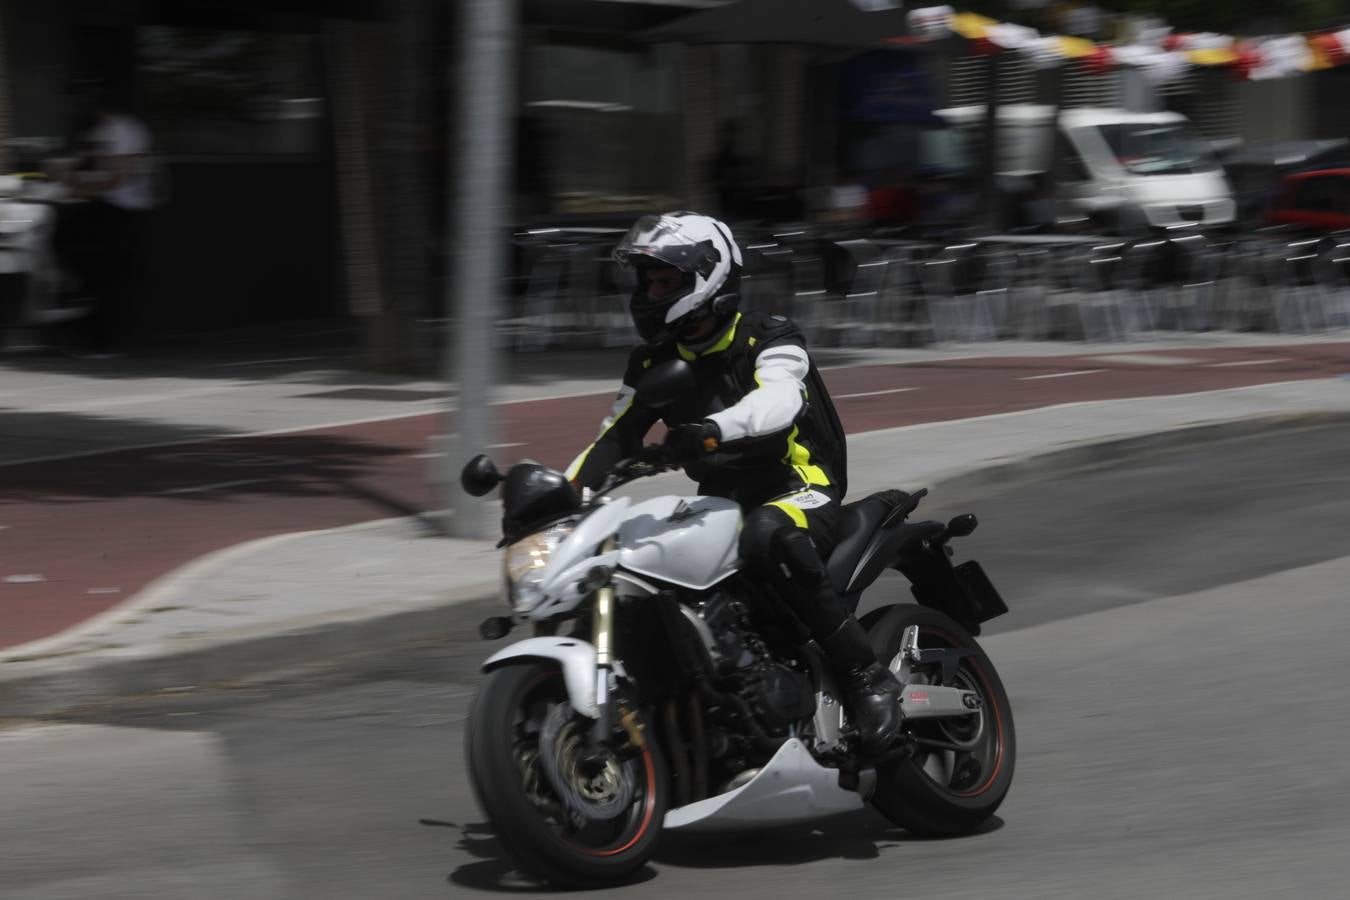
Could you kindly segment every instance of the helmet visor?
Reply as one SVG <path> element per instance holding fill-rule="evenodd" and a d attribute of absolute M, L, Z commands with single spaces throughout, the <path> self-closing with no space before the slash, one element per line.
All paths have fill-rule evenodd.
<path fill-rule="evenodd" d="M 644 258 L 678 269 L 683 272 L 709 277 L 722 257 L 710 241 L 690 238 L 680 221 L 672 217 L 651 215 L 640 218 L 630 229 L 613 253 L 614 260 L 625 267 L 634 267 Z"/>

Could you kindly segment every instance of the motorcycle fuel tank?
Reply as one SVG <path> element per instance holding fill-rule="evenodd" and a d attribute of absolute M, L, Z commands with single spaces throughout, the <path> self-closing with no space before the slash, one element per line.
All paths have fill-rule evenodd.
<path fill-rule="evenodd" d="M 738 505 L 724 498 L 662 496 L 633 505 L 619 531 L 620 565 L 627 570 L 694 590 L 707 589 L 735 571 L 741 515 Z"/>

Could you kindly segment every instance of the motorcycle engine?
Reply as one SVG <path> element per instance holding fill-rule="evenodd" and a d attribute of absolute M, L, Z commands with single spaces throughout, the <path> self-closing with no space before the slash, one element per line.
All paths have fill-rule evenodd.
<path fill-rule="evenodd" d="M 719 683 L 745 700 L 761 725 L 768 733 L 783 734 L 794 723 L 812 716 L 815 710 L 814 690 L 810 678 L 774 657 L 764 642 L 751 626 L 745 604 L 734 596 L 719 594 L 706 604 L 700 612 L 712 632 L 721 658 L 717 671 Z"/>
<path fill-rule="evenodd" d="M 778 663 L 770 663 L 756 667 L 742 686 L 741 693 L 750 703 L 757 717 L 770 733 L 782 733 L 793 723 L 813 715 L 815 708 L 815 699 L 810 680 L 806 676 Z"/>

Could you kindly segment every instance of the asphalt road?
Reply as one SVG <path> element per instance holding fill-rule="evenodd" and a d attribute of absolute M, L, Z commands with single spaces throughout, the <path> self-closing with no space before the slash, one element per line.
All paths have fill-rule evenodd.
<path fill-rule="evenodd" d="M 988 634 L 1135 603 L 1232 584 L 1350 554 L 1350 423 L 1292 428 L 1260 436 L 1211 441 L 1202 446 L 1164 449 L 1123 462 L 1112 461 L 1001 485 L 978 476 L 975 483 L 959 483 L 929 495 L 914 516 L 944 520 L 958 513 L 974 512 L 982 523 L 973 535 L 954 544 L 960 558 L 977 558 L 1008 601 L 1011 613 L 987 624 Z M 908 592 L 908 583 L 892 573 L 863 604 Z"/>
<path fill-rule="evenodd" d="M 1345 453 L 1349 425 L 1216 443 L 1000 485 L 950 489 L 939 507 L 977 510 L 984 525 L 964 546 L 983 560 L 1015 610 L 984 641 L 1013 697 L 1020 747 L 1017 778 L 998 819 L 981 835 L 946 841 L 916 841 L 868 811 L 808 826 L 710 839 L 668 835 L 657 860 L 635 884 L 606 896 L 672 898 L 688 896 L 817 897 L 843 891 L 855 898 L 949 895 L 1031 898 L 1342 896 L 1350 870 L 1344 803 L 1350 792 L 1342 713 L 1349 699 L 1341 637 L 1349 626 Z M 469 637 L 481 608 L 465 608 L 453 639 L 322 675 L 298 673 L 262 684 L 144 699 L 92 712 L 79 722 L 0 729 L 1 880 L 6 898 L 410 898 L 540 894 L 541 888 L 516 876 L 471 799 L 462 760 L 464 718 L 480 661 L 492 648 Z"/>

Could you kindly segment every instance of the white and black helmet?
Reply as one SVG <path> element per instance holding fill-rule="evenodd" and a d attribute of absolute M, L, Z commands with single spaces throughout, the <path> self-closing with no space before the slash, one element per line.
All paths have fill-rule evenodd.
<path fill-rule="evenodd" d="M 725 224 L 710 217 L 690 212 L 679 211 L 641 217 L 615 249 L 613 257 L 621 265 L 635 272 L 637 284 L 630 302 L 630 312 L 639 335 L 648 344 L 663 344 L 707 318 L 727 318 L 734 312 L 739 301 L 740 280 L 743 263 L 741 251 Z M 683 288 L 655 300 L 648 298 L 643 268 L 655 264 L 673 267 L 684 274 Z"/>

